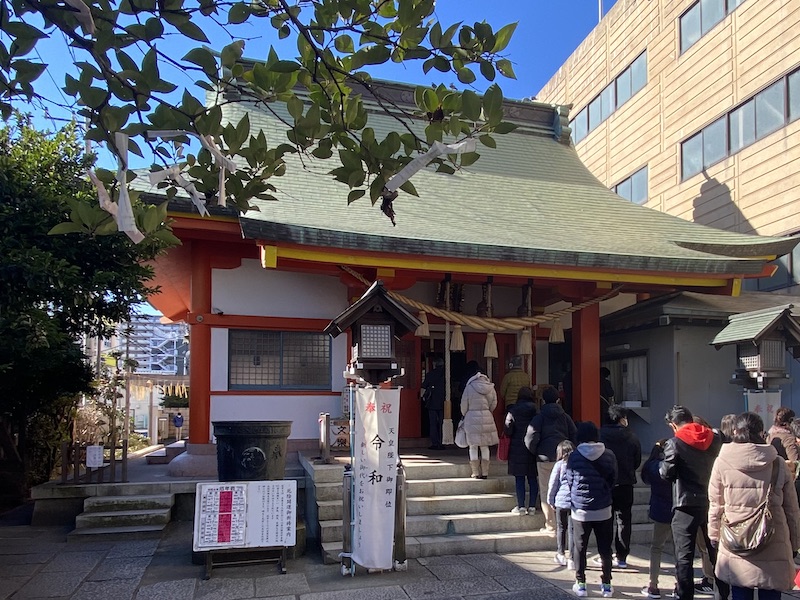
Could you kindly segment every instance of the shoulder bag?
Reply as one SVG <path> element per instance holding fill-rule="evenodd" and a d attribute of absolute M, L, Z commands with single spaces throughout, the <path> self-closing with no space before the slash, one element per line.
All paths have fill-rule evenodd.
<path fill-rule="evenodd" d="M 457 446 L 461 448 L 468 448 L 464 420 L 463 416 L 457 427 L 454 438 L 454 441 Z"/>
<path fill-rule="evenodd" d="M 771 480 L 764 501 L 757 506 L 753 514 L 739 521 L 733 522 L 728 521 L 727 517 L 723 512 L 720 534 L 721 542 L 729 552 L 741 556 L 747 556 L 755 553 L 764 547 L 772 536 L 774 532 L 771 510 L 769 504 L 773 489 L 777 481 L 779 465 L 784 460 L 778 456 L 773 463 Z"/>

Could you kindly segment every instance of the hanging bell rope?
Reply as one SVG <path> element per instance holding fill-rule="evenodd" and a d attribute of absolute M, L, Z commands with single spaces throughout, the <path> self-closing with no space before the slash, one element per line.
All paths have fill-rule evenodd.
<path fill-rule="evenodd" d="M 522 329 L 518 343 L 517 354 L 529 356 L 533 354 L 532 341 L 532 337 L 531 332 L 529 328 Z"/>
<path fill-rule="evenodd" d="M 387 294 L 395 300 L 405 305 L 459 325 L 466 326 L 476 330 L 501 332 L 508 331 L 517 331 L 527 327 L 538 325 L 573 313 L 603 301 L 619 294 L 624 286 L 620 285 L 603 295 L 573 306 L 550 313 L 535 316 L 523 317 L 492 318 L 471 316 L 445 310 L 413 300 L 395 292 L 387 290 Z M 344 265 L 339 267 L 368 287 L 372 284 L 359 273 Z"/>
<path fill-rule="evenodd" d="M 496 341 L 494 332 L 488 331 L 486 337 L 484 352 L 484 358 L 498 358 L 499 355 Z"/>
<path fill-rule="evenodd" d="M 549 340 L 550 343 L 565 343 L 565 339 L 563 327 L 560 318 L 556 318 L 551 325 Z"/>

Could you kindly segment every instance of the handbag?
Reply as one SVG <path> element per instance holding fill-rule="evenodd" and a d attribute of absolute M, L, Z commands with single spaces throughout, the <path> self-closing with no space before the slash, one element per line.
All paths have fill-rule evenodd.
<path fill-rule="evenodd" d="M 499 441 L 497 455 L 498 460 L 504 461 L 508 461 L 510 445 L 511 438 L 507 436 L 503 433 L 499 438 Z"/>
<path fill-rule="evenodd" d="M 468 446 L 464 422 L 464 419 L 462 418 L 459 423 L 456 430 L 454 438 L 455 443 L 458 447 L 463 448 L 467 448 Z"/>
<path fill-rule="evenodd" d="M 729 522 L 725 514 L 723 514 L 720 535 L 721 542 L 729 552 L 740 556 L 747 556 L 756 552 L 764 547 L 774 533 L 774 527 L 769 502 L 773 488 L 777 481 L 779 462 L 784 460 L 778 456 L 773 463 L 771 480 L 764 501 L 757 507 L 752 515 L 735 522 Z"/>

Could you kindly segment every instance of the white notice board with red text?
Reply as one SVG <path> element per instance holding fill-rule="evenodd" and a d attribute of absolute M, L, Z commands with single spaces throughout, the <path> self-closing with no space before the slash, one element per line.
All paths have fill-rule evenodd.
<path fill-rule="evenodd" d="M 296 544 L 296 508 L 297 482 L 293 479 L 272 481 L 225 482 L 198 483 L 196 489 L 193 546 L 193 550 L 197 552 L 229 548 L 290 547 Z"/>

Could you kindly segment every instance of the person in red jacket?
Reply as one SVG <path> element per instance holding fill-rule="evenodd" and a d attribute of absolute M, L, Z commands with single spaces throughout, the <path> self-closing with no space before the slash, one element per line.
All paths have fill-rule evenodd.
<path fill-rule="evenodd" d="M 665 416 L 665 420 L 674 433 L 674 437 L 667 440 L 664 446 L 664 458 L 659 467 L 659 473 L 663 479 L 672 483 L 674 509 L 671 523 L 675 550 L 676 570 L 676 594 L 678 600 L 694 600 L 693 563 L 698 530 L 705 540 L 712 563 L 716 563 L 716 551 L 711 546 L 707 529 L 709 504 L 708 489 L 712 467 L 722 445 L 721 436 L 710 428 L 694 421 L 691 411 L 684 406 L 676 405 Z M 728 598 L 729 586 L 717 579 L 716 583 L 718 599 Z"/>

